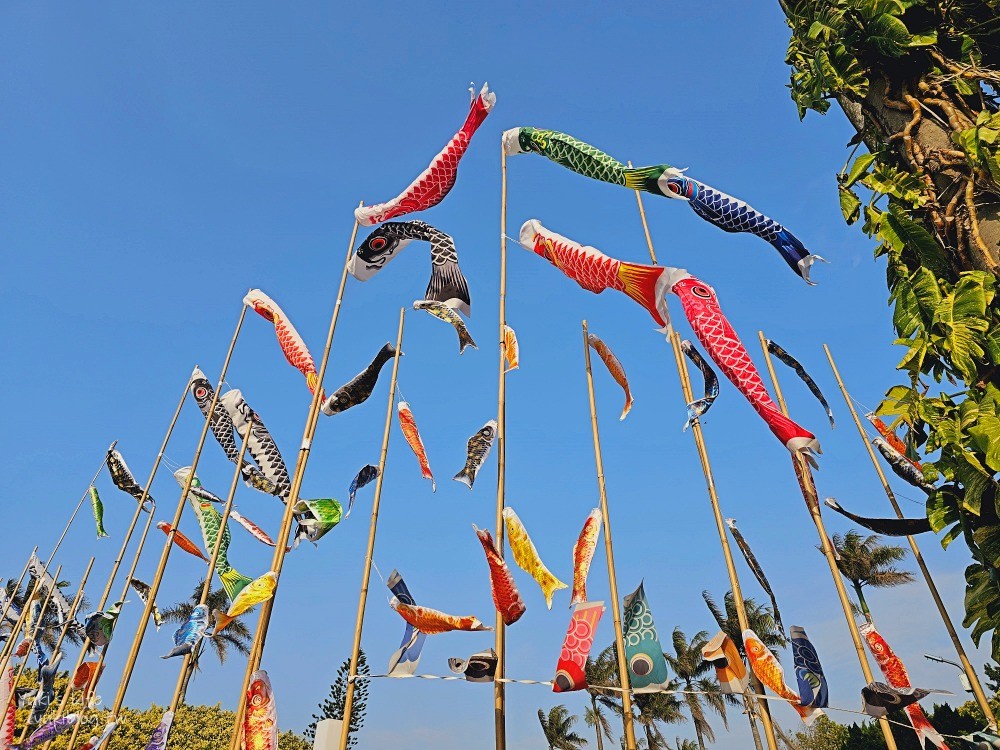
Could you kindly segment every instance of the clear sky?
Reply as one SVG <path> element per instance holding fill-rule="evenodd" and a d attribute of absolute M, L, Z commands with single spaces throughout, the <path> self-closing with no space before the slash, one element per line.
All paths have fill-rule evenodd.
<path fill-rule="evenodd" d="M 619 4 L 509 3 L 503 6 L 249 3 L 147 5 L 7 4 L 0 13 L 3 84 L 0 88 L 0 221 L 5 249 L 2 407 L 5 538 L 0 557 L 3 576 L 16 576 L 33 543 L 46 555 L 112 439 L 143 482 L 189 373 L 197 362 L 215 381 L 246 290 L 258 286 L 280 302 L 317 357 L 322 349 L 356 205 L 390 199 L 426 166 L 467 115 L 469 81 L 489 81 L 499 100 L 462 162 L 457 185 L 442 204 L 418 216 L 453 235 L 474 298 L 470 331 L 481 347 L 458 357 L 454 331 L 423 313 L 408 313 L 400 385 L 416 416 L 439 487 L 434 495 L 394 424 L 375 554 L 383 574 L 398 566 L 420 603 L 493 621 L 486 562 L 471 526 L 493 524 L 496 481 L 494 453 L 472 491 L 449 479 L 464 464 L 466 439 L 496 414 L 500 132 L 518 124 L 561 129 L 636 164 L 669 162 L 777 218 L 832 263 L 814 268 L 818 287 L 808 288 L 758 237 L 723 234 L 678 203 L 646 196 L 650 225 L 661 263 L 685 267 L 714 286 L 727 314 L 760 365 L 759 328 L 799 358 L 823 388 L 839 419 L 832 433 L 818 404 L 787 370 L 779 371 L 795 417 L 818 434 L 824 446 L 818 489 L 858 513 L 888 516 L 889 508 L 821 352 L 829 342 L 854 395 L 870 407 L 898 381 L 882 264 L 872 260 L 872 245 L 840 219 L 835 179 L 852 132 L 838 112 L 798 123 L 783 62 L 788 33 L 776 3 Z M 508 316 L 520 337 L 522 368 L 507 379 L 507 495 L 554 573 L 571 580 L 573 542 L 597 497 L 580 332 L 582 318 L 612 347 L 628 371 L 637 405 L 620 424 L 621 391 L 598 365 L 597 392 L 620 590 L 644 585 L 665 646 L 673 629 L 716 631 L 700 592 L 722 596 L 728 584 L 682 399 L 671 353 L 646 313 L 623 295 L 591 296 L 536 256 L 509 245 Z M 783 448 L 725 380 L 704 426 L 725 514 L 737 518 L 778 595 L 786 623 L 805 626 L 827 670 L 834 705 L 857 710 L 862 679 L 830 577 Z M 281 727 L 301 731 L 349 653 L 372 493 L 362 491 L 353 515 L 314 547 L 302 547 L 288 558 L 264 658 L 277 694 Z M 585 180 L 535 155 L 509 160 L 508 234 L 529 218 L 617 257 L 643 262 L 647 255 L 633 195 L 617 187 Z M 492 748 L 492 690 L 476 684 L 379 680 L 372 684 L 363 747 Z M 364 367 L 395 331 L 398 310 L 423 295 L 429 266 L 427 246 L 415 242 L 373 281 L 348 283 L 326 385 L 335 388 Z M 302 377 L 283 360 L 270 325 L 253 315 L 245 323 L 228 379 L 261 415 L 292 466 L 310 398 Z M 302 494 L 341 498 L 358 468 L 377 459 L 388 392 L 388 370 L 368 403 L 320 423 Z M 923 652 L 955 658 L 923 582 L 869 597 L 876 620 L 920 686 L 960 690 L 954 669 L 925 662 Z M 567 592 L 560 592 L 550 613 L 531 578 L 514 571 L 529 611 L 508 633 L 510 677 L 551 680 L 569 616 Z M 98 555 L 90 596 L 96 600 L 134 505 L 101 476 L 108 539 L 96 541 L 92 521 L 82 514 L 57 559 L 75 585 L 89 555 Z M 582 716 L 585 694 L 555 695 L 536 685 L 508 688 L 509 747 L 542 747 L 535 711 L 561 702 Z M 168 702 L 180 660 L 164 661 L 171 629 L 148 633 L 127 703 Z M 374 575 L 363 639 L 374 671 L 382 672 L 404 629 Z M 961 621 L 966 550 L 923 539 L 923 550 L 956 621 Z M 192 701 L 234 705 L 244 667 L 237 657 L 221 668 L 208 657 L 188 696 Z M 491 646 L 492 635 L 456 633 L 429 637 L 420 671 L 447 675 L 446 660 Z M 186 597 L 204 571 L 195 557 L 172 554 L 159 604 Z M 121 618 L 101 693 L 109 700 L 141 609 L 134 595 Z M 166 453 L 170 468 L 190 464 L 202 419 L 189 402 Z M 251 578 L 267 570 L 272 552 L 236 527 L 229 558 Z M 274 534 L 282 509 L 277 500 L 240 486 L 237 508 Z M 197 473 L 213 492 L 225 493 L 233 467 L 210 440 Z M 165 465 L 152 486 L 165 520 L 180 491 Z M 733 711 L 729 738 L 715 719 L 721 747 L 746 747 L 745 720 Z M 608 597 L 603 548 L 590 574 L 590 598 Z M 156 530 L 138 570 L 148 580 L 159 556 L 162 538 Z M 916 489 L 898 485 L 908 515 L 923 514 Z M 775 716 L 789 731 L 800 725 L 792 709 L 779 705 Z M 764 597 L 740 559 L 745 594 Z M 600 626 L 598 645 L 612 641 L 610 611 Z M 180 529 L 199 538 L 190 510 Z M 826 514 L 831 531 L 846 531 L 842 518 Z M 682 334 L 691 335 L 675 301 L 671 302 Z M 687 723 L 666 735 L 695 736 Z"/>

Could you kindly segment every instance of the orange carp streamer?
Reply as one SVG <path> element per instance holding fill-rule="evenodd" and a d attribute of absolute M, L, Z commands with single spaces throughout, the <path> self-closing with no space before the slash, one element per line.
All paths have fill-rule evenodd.
<path fill-rule="evenodd" d="M 479 619 L 473 616 L 454 616 L 424 606 L 406 604 L 394 597 L 389 604 L 403 619 L 417 630 L 425 634 L 429 635 L 458 630 L 465 631 L 492 631 L 492 627 L 484 625 Z"/>
<path fill-rule="evenodd" d="M 519 346 L 516 334 L 513 328 L 505 324 L 503 327 L 503 338 L 502 345 L 503 353 L 506 363 L 505 373 L 515 370 L 519 368 Z"/>
<path fill-rule="evenodd" d="M 911 459 L 908 454 L 906 446 L 894 430 L 887 425 L 874 413 L 870 412 L 865 415 L 868 420 L 875 428 L 879 433 L 897 452 L 918 469 L 922 471 L 922 464 L 918 461 Z"/>
<path fill-rule="evenodd" d="M 278 727 L 276 705 L 273 691 L 267 673 L 263 670 L 258 670 L 253 673 L 248 689 L 246 700 L 246 710 L 243 728 L 244 737 L 242 747 L 246 750 L 278 750 Z"/>
<path fill-rule="evenodd" d="M 599 508 L 594 508 L 587 518 L 574 547 L 574 572 L 571 607 L 587 601 L 586 583 L 591 563 L 603 523 L 603 516 Z"/>
<path fill-rule="evenodd" d="M 502 513 L 506 528 L 508 540 L 515 562 L 520 568 L 531 575 L 540 586 L 545 597 L 547 608 L 552 609 L 552 598 L 555 591 L 569 587 L 551 573 L 543 563 L 523 524 L 515 512 L 511 507 L 505 507 Z"/>
<path fill-rule="evenodd" d="M 427 457 L 425 448 L 421 438 L 413 415 L 407 402 L 401 400 L 397 406 L 397 410 L 400 427 L 407 442 L 419 461 L 422 476 L 432 482 L 432 491 L 436 492 L 436 484 Z"/>
<path fill-rule="evenodd" d="M 473 524 L 475 532 L 484 549 L 490 572 L 491 591 L 495 606 L 505 625 L 509 626 L 519 620 L 526 611 L 526 607 L 514 581 L 512 574 L 501 553 L 498 549 L 489 530 L 478 528 Z"/>
<path fill-rule="evenodd" d="M 208 563 L 209 559 L 205 555 L 195 543 L 178 530 L 174 529 L 170 523 L 161 521 L 156 524 L 156 527 L 168 535 L 174 530 L 173 541 L 178 547 L 192 555 L 198 557 Z"/>
<path fill-rule="evenodd" d="M 252 289 L 245 295 L 243 302 L 264 318 L 274 324 L 278 342 L 287 361 L 305 376 L 310 393 L 314 393 L 318 383 L 318 375 L 313 358 L 304 341 L 281 308 L 267 295 L 259 289 Z M 324 400 L 325 396 L 321 394 L 320 401 Z"/>
<path fill-rule="evenodd" d="M 625 395 L 625 403 L 620 417 L 620 421 L 625 419 L 633 405 L 633 399 L 627 377 L 623 367 L 620 362 L 608 346 L 597 336 L 593 334 L 588 334 L 588 343 L 599 356 L 616 382 L 622 387 Z"/>
<path fill-rule="evenodd" d="M 789 700 L 806 725 L 810 726 L 817 718 L 825 713 L 822 709 L 802 706 L 800 694 L 785 683 L 783 670 L 777 659 L 752 630 L 747 629 L 742 632 L 745 650 L 752 671 L 763 684 L 781 697 Z"/>

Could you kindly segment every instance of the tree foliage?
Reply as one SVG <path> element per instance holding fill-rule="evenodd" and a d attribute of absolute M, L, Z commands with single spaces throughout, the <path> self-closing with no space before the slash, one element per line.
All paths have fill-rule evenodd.
<path fill-rule="evenodd" d="M 905 350 L 898 366 L 907 381 L 889 390 L 878 411 L 901 430 L 911 456 L 921 455 L 925 479 L 937 485 L 927 499 L 927 515 L 945 547 L 961 536 L 975 560 L 966 570 L 966 624 L 976 642 L 991 633 L 993 658 L 1000 658 L 1000 532 L 997 475 L 1000 470 L 1000 309 L 995 303 L 1000 237 L 1000 42 L 998 35 L 998 0 L 786 0 L 781 3 L 792 31 L 787 58 L 791 70 L 790 92 L 802 118 L 810 110 L 822 113 L 836 100 L 858 132 L 851 157 L 838 176 L 841 209 L 848 224 L 860 223 L 862 231 L 876 242 L 875 257 L 884 258 L 897 343 Z"/>
<path fill-rule="evenodd" d="M 341 664 L 337 671 L 335 680 L 327 697 L 318 706 L 319 713 L 312 716 L 313 720 L 303 733 L 307 739 L 314 739 L 317 722 L 326 719 L 343 719 L 347 694 L 348 679 L 350 672 L 350 659 Z M 356 680 L 348 735 L 348 747 L 355 747 L 357 743 L 356 734 L 363 728 L 368 694 L 368 680 Z M 357 672 L 360 676 L 370 674 L 365 653 L 362 648 L 359 652 Z"/>
<path fill-rule="evenodd" d="M 574 732 L 572 728 L 577 719 L 575 715 L 570 714 L 567 708 L 563 705 L 558 705 L 551 708 L 547 715 L 542 709 L 538 709 L 538 718 L 549 750 L 580 750 L 588 741 Z"/>

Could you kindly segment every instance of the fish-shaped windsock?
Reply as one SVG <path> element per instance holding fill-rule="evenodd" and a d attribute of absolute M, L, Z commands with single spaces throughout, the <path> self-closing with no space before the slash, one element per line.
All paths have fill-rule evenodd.
<path fill-rule="evenodd" d="M 379 351 L 371 363 L 347 383 L 336 390 L 331 395 L 321 406 L 323 413 L 329 416 L 339 413 L 364 402 L 370 397 L 376 385 L 380 373 L 384 365 L 396 355 L 396 348 L 390 343 L 386 343 Z"/>
<path fill-rule="evenodd" d="M 872 518 L 860 516 L 846 510 L 833 498 L 825 498 L 824 503 L 835 511 L 858 524 L 880 535 L 897 537 L 914 535 L 931 531 L 930 521 L 926 518 Z"/>
<path fill-rule="evenodd" d="M 490 572 L 491 591 L 495 606 L 505 625 L 509 626 L 519 620 L 526 610 L 525 605 L 514 580 L 512 574 L 501 553 L 497 548 L 491 533 L 486 529 L 480 529 L 473 524 L 475 532 L 484 549 Z"/>
<path fill-rule="evenodd" d="M 68 621 L 68 627 L 73 633 L 82 634 L 82 627 L 79 622 L 72 618 L 72 606 L 46 566 L 33 552 L 29 558 L 28 569 L 32 577 L 41 583 L 37 591 L 38 599 L 34 599 L 34 605 L 29 612 L 28 624 L 26 632 L 30 632 L 33 623 L 38 621 L 33 612 L 34 606 L 41 607 L 40 599 L 46 592 L 50 598 L 48 605 L 56 610 L 58 626 L 61 626 Z"/>
<path fill-rule="evenodd" d="M 538 153 L 561 165 L 587 177 L 664 197 L 683 200 L 703 219 L 729 233 L 749 232 L 763 239 L 774 247 L 792 270 L 809 284 L 813 284 L 809 277 L 812 263 L 826 259 L 808 252 L 800 240 L 785 227 L 742 201 L 685 175 L 683 170 L 664 164 L 654 166 L 631 168 L 590 145 L 558 131 L 524 127 L 506 130 L 502 137 L 504 150 L 507 155 L 532 152 Z"/>
<path fill-rule="evenodd" d="M 94 735 L 83 745 L 76 750 L 97 750 L 101 748 L 118 726 L 118 721 L 113 721 L 106 724 L 100 735 Z"/>
<path fill-rule="evenodd" d="M 231 602 L 235 599 L 245 586 L 249 585 L 252 579 L 238 572 L 228 560 L 228 551 L 231 541 L 231 533 L 227 524 L 223 527 L 221 514 L 213 503 L 200 500 L 189 494 L 187 499 L 194 511 L 199 523 L 205 548 L 211 555 L 217 548 L 215 570 Z"/>
<path fill-rule="evenodd" d="M 689 427 L 709 410 L 718 396 L 720 391 L 719 381 L 715 372 L 690 341 L 686 340 L 681 342 L 681 350 L 701 372 L 704 380 L 704 396 L 693 401 L 687 405 L 687 418 L 682 431 Z"/>
<path fill-rule="evenodd" d="M 455 673 L 464 675 L 466 680 L 470 682 L 494 682 L 498 661 L 498 655 L 492 648 L 474 654 L 467 659 L 453 658 L 448 659 L 449 668 Z"/>
<path fill-rule="evenodd" d="M 115 449 L 110 449 L 107 454 L 107 465 L 112 481 L 118 489 L 124 492 L 143 504 L 143 510 L 149 511 L 152 499 L 141 487 L 125 462 L 121 453 Z"/>
<path fill-rule="evenodd" d="M 866 714 L 875 718 L 882 718 L 891 710 L 899 710 L 916 703 L 929 695 L 936 693 L 945 693 L 946 691 L 934 690 L 910 687 L 906 688 L 895 688 L 882 682 L 871 682 L 862 689 L 862 711 Z M 1000 747 L 1000 745 L 985 745 L 981 746 L 974 746 L 973 750 L 984 748 Z"/>
<path fill-rule="evenodd" d="M 411 675 L 415 673 L 418 666 L 423 645 L 426 638 L 425 634 L 417 630 L 410 623 L 406 622 L 400 647 L 391 655 L 388 668 L 388 675 L 393 676 Z M 398 571 L 394 569 L 387 579 L 386 584 L 395 598 L 403 604 L 414 605 L 415 602 L 404 580 Z"/>
<path fill-rule="evenodd" d="M 752 630 L 746 628 L 742 634 L 744 642 L 744 646 L 751 669 L 759 680 L 779 696 L 788 700 L 807 726 L 811 725 L 817 718 L 825 713 L 820 708 L 802 705 L 800 695 L 785 683 L 783 670 L 777 659 Z"/>
<path fill-rule="evenodd" d="M 819 387 L 801 364 L 777 343 L 770 339 L 766 339 L 767 350 L 783 363 L 794 371 L 820 403 L 824 409 L 830 422 L 831 428 L 835 427 L 835 422 L 832 410 Z"/>
<path fill-rule="evenodd" d="M 88 693 L 97 681 L 104 670 L 105 665 L 101 663 L 98 669 L 98 661 L 84 661 L 79 666 L 73 676 L 71 685 L 73 690 L 84 690 Z"/>
<path fill-rule="evenodd" d="M 560 652 L 553 684 L 553 692 L 566 692 L 579 690 L 587 688 L 586 665 L 594 640 L 599 622 L 605 610 L 604 603 L 600 601 L 582 603 L 575 605 L 570 624 Z"/>
<path fill-rule="evenodd" d="M 421 438 L 413 415 L 408 403 L 400 400 L 397 405 L 397 411 L 400 427 L 407 442 L 417 458 L 420 466 L 422 476 L 432 482 L 432 491 L 436 491 L 436 484 L 427 458 L 426 451 Z"/>
<path fill-rule="evenodd" d="M 209 423 L 212 433 L 230 461 L 237 463 L 240 458 L 240 447 L 236 441 L 233 421 L 224 405 L 217 400 Z M 215 396 L 215 390 L 202 371 L 196 367 L 192 375 L 190 389 L 193 397 L 202 414 L 208 419 L 209 409 Z M 245 483 L 251 487 L 268 494 L 277 494 L 278 491 L 273 482 L 264 476 L 257 467 L 247 460 L 240 464 L 240 471 Z"/>
<path fill-rule="evenodd" d="M 907 457 L 896 450 L 881 436 L 872 438 L 872 443 L 885 460 L 896 475 L 908 483 L 929 493 L 934 490 L 934 485 L 926 481 L 922 473 Z"/>
<path fill-rule="evenodd" d="M 727 518 L 725 521 L 749 568 L 770 599 L 775 622 L 782 634 L 784 634 L 784 629 L 779 612 L 775 595 L 763 570 L 746 540 L 737 527 L 735 519 Z"/>
<path fill-rule="evenodd" d="M 244 298 L 242 302 L 274 325 L 279 345 L 287 361 L 304 375 L 310 393 L 314 393 L 318 383 L 318 375 L 313 358 L 301 336 L 277 303 L 262 291 L 258 289 L 251 289 Z"/>
<path fill-rule="evenodd" d="M 588 344 L 599 356 L 616 382 L 622 387 L 625 397 L 625 402 L 619 419 L 623 421 L 633 406 L 633 399 L 626 373 L 620 362 L 604 341 L 594 334 L 588 332 Z"/>
<path fill-rule="evenodd" d="M 721 692 L 730 695 L 741 694 L 746 690 L 749 680 L 748 674 L 737 647 L 731 638 L 725 632 L 721 631 L 702 647 L 702 657 L 714 667 Z"/>
<path fill-rule="evenodd" d="M 342 505 L 335 499 L 323 498 L 319 499 L 299 500 L 293 509 L 298 523 L 294 538 L 296 547 L 302 539 L 315 543 L 340 523 L 343 517 Z"/>
<path fill-rule="evenodd" d="M 465 349 L 470 346 L 474 349 L 479 349 L 472 338 L 464 322 L 455 311 L 442 303 L 423 300 L 413 302 L 413 308 L 417 310 L 425 310 L 431 315 L 453 326 L 456 331 L 460 348 L 460 355 L 464 353 Z"/>
<path fill-rule="evenodd" d="M 467 485 L 471 490 L 479 470 L 486 458 L 492 446 L 497 434 L 497 424 L 496 420 L 490 420 L 467 441 L 467 457 L 465 467 L 452 479 Z"/>
<path fill-rule="evenodd" d="M 361 468 L 352 480 L 349 487 L 349 504 L 347 513 L 345 517 L 350 515 L 354 502 L 357 491 L 375 480 L 379 475 L 379 467 L 368 464 Z"/>
<path fill-rule="evenodd" d="M 3 674 L 0 678 L 0 705 L 7 706 L 6 713 L 0 720 L 0 747 L 7 748 L 14 742 L 17 704 L 14 697 L 15 685 L 14 665 L 9 665 L 3 670 Z"/>
<path fill-rule="evenodd" d="M 212 635 L 214 637 L 227 627 L 233 620 L 253 607 L 272 598 L 277 585 L 278 575 L 273 571 L 269 571 L 250 583 L 233 599 L 227 613 L 216 609 L 214 613 L 215 621 L 215 629 Z"/>
<path fill-rule="evenodd" d="M 519 343 L 514 329 L 505 324 L 503 327 L 501 347 L 506 365 L 505 366 L 504 373 L 510 372 L 519 368 Z"/>
<path fill-rule="evenodd" d="M 504 508 L 502 515 L 504 519 L 508 541 L 516 564 L 523 570 L 531 575 L 542 589 L 548 610 L 552 608 L 552 598 L 555 591 L 569 587 L 551 573 L 543 563 L 523 524 L 513 509 L 509 506 Z"/>
<path fill-rule="evenodd" d="M 246 698 L 246 709 L 243 727 L 243 750 L 278 750 L 278 728 L 276 702 L 268 675 L 265 670 L 257 670 L 251 676 Z"/>
<path fill-rule="evenodd" d="M 226 503 L 222 499 L 204 487 L 201 481 L 196 475 L 192 476 L 192 471 L 190 466 L 177 469 L 173 474 L 175 479 L 182 488 L 188 484 L 188 477 L 191 477 L 189 489 L 189 494 L 200 500 L 221 504 Z"/>
<path fill-rule="evenodd" d="M 800 452 L 812 462 L 811 451 L 821 452 L 818 441 L 814 435 L 783 415 L 771 398 L 756 367 L 732 326 L 723 314 L 713 289 L 683 269 L 634 264 L 616 260 L 592 247 L 585 247 L 542 226 L 538 220 L 530 219 L 521 227 L 519 243 L 544 258 L 588 291 L 599 293 L 609 288 L 624 292 L 643 306 L 660 326 L 665 326 L 667 317 L 666 293 L 671 292 L 679 297 L 684 313 L 696 335 L 712 359 L 755 409 L 775 436 L 793 453 Z"/>
<path fill-rule="evenodd" d="M 457 630 L 466 631 L 482 631 L 493 630 L 493 628 L 485 625 L 477 618 L 473 616 L 454 616 L 424 606 L 405 604 L 394 596 L 390 602 L 390 606 L 408 623 L 423 634 L 430 635 Z"/>
<path fill-rule="evenodd" d="M 907 447 L 899 437 L 895 431 L 887 425 L 873 412 L 870 412 L 865 415 L 868 420 L 876 429 L 884 440 L 888 442 L 896 451 L 919 470 L 922 470 L 922 464 L 909 456 Z"/>
<path fill-rule="evenodd" d="M 368 280 L 384 267 L 397 253 L 414 240 L 430 242 L 431 252 L 431 277 L 425 293 L 425 300 L 439 302 L 468 316 L 472 313 L 468 284 L 460 268 L 453 238 L 423 221 L 386 222 L 375 229 L 357 249 L 348 264 L 348 271 L 360 281 Z"/>
<path fill-rule="evenodd" d="M 96 527 L 97 538 L 104 538 L 109 536 L 105 529 L 103 524 L 104 508 L 96 487 L 92 486 L 88 490 L 90 498 Z"/>
<path fill-rule="evenodd" d="M 173 635 L 174 647 L 169 653 L 160 658 L 166 659 L 191 653 L 197 644 L 206 634 L 209 624 L 209 616 L 208 607 L 203 604 L 198 604 L 193 609 L 187 620 Z"/>
<path fill-rule="evenodd" d="M 169 734 L 174 716 L 174 712 L 170 711 L 166 711 L 163 715 L 160 722 L 153 732 L 149 742 L 146 746 L 145 750 L 166 750 Z"/>
<path fill-rule="evenodd" d="M 864 623 L 858 628 L 880 669 L 891 687 L 898 689 L 910 688 L 911 684 L 906 668 L 888 644 L 871 623 Z M 932 726 L 919 705 L 913 703 L 904 709 L 916 734 L 920 747 L 926 747 L 925 740 L 930 742 L 939 748 L 947 748 L 943 738 Z"/>
<path fill-rule="evenodd" d="M 106 610 L 93 612 L 86 617 L 84 623 L 84 630 L 92 648 L 102 648 L 110 643 L 124 601 L 118 601 Z"/>
<path fill-rule="evenodd" d="M 793 661 L 802 705 L 824 708 L 829 706 L 828 686 L 817 652 L 809 640 L 803 628 L 791 625 L 789 633 L 793 654 Z"/>
<path fill-rule="evenodd" d="M 30 735 L 23 743 L 16 745 L 11 745 L 11 750 L 32 750 L 72 729 L 79 722 L 80 715 L 73 713 L 48 722 Z"/>
<path fill-rule="evenodd" d="M 233 509 L 230 512 L 230 519 L 236 522 L 250 533 L 254 538 L 268 546 L 272 547 L 276 547 L 276 543 L 260 526 Z M 286 548 L 286 552 L 291 550 Z"/>
<path fill-rule="evenodd" d="M 58 666 L 64 655 L 61 651 L 56 653 L 50 658 L 42 650 L 37 640 L 35 645 L 38 661 L 38 676 L 39 686 L 32 702 L 28 723 L 31 726 L 37 725 L 41 720 L 54 699 L 55 694 L 54 687 L 54 682 Z"/>
<path fill-rule="evenodd" d="M 668 685 L 670 679 L 663 651 L 644 590 L 641 581 L 639 587 L 624 598 L 624 612 L 623 616 L 625 653 L 630 685 L 637 692 L 656 692 Z"/>
<path fill-rule="evenodd" d="M 434 158 L 426 169 L 399 195 L 387 202 L 371 206 L 363 206 L 355 209 L 355 219 L 363 226 L 371 226 L 399 216 L 427 209 L 441 202 L 455 184 L 459 162 L 467 149 L 474 134 L 495 105 L 496 95 L 489 91 L 488 85 L 484 85 L 477 96 L 473 98 L 469 113 L 462 127 Z"/>
<path fill-rule="evenodd" d="M 575 544 L 573 553 L 574 571 L 572 594 L 570 605 L 571 607 L 587 601 L 586 584 L 592 560 L 603 523 L 603 516 L 599 508 L 594 508 L 588 516 Z"/>
<path fill-rule="evenodd" d="M 250 433 L 247 449 L 265 477 L 273 483 L 276 495 L 284 500 L 290 490 L 291 482 L 287 469 L 276 443 L 268 431 L 258 413 L 249 406 L 238 389 L 227 391 L 219 400 L 229 415 L 237 432 L 241 438 L 245 438 L 247 429 Z"/>
<path fill-rule="evenodd" d="M 173 543 L 186 552 L 209 563 L 209 558 L 205 555 L 191 539 L 178 530 L 176 530 L 167 522 L 161 521 L 156 524 L 156 527 L 168 535 L 173 531 Z"/>

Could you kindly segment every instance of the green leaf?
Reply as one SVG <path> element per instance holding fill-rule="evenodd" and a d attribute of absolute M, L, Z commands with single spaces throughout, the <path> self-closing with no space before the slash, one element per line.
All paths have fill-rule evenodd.
<path fill-rule="evenodd" d="M 874 191 L 891 196 L 913 207 L 920 207 L 927 201 L 923 184 L 917 176 L 900 170 L 886 164 L 879 163 L 872 172 L 864 176 L 860 182 Z"/>
<path fill-rule="evenodd" d="M 926 504 L 926 514 L 932 529 L 936 534 L 949 525 L 960 521 L 960 515 L 958 509 L 958 503 L 953 487 L 948 486 L 937 489 L 929 495 Z"/>
<path fill-rule="evenodd" d="M 937 306 L 934 315 L 934 325 L 943 331 L 943 347 L 948 350 L 951 363 L 957 372 L 967 381 L 971 382 L 976 378 L 977 360 L 981 360 L 986 353 L 982 345 L 983 334 L 989 328 L 985 318 L 988 292 L 980 274 L 967 273 L 962 276 L 952 292 L 944 297 Z"/>
<path fill-rule="evenodd" d="M 850 187 L 858 181 L 864 174 L 875 160 L 877 156 L 876 154 L 866 153 L 858 156 L 851 166 L 843 183 L 844 187 Z"/>
<path fill-rule="evenodd" d="M 920 223 L 911 218 L 900 204 L 892 203 L 880 229 L 880 236 L 891 237 L 917 254 L 921 265 L 932 271 L 939 279 L 952 279 L 954 275 L 944 249 L 929 231 Z"/>
<path fill-rule="evenodd" d="M 892 14 L 884 13 L 871 19 L 864 30 L 868 37 L 862 43 L 875 47 L 882 55 L 889 57 L 900 57 L 906 50 L 910 43 L 911 36 L 904 22 Z"/>
<path fill-rule="evenodd" d="M 839 191 L 840 206 L 842 213 L 847 224 L 852 224 L 856 222 L 860 216 L 861 200 L 850 190 L 840 186 Z"/>
<path fill-rule="evenodd" d="M 984 455 L 986 465 L 995 472 L 1000 471 L 1000 419 L 993 415 L 980 413 L 973 426 L 969 427 L 967 431 L 976 449 Z"/>
<path fill-rule="evenodd" d="M 923 34 L 911 35 L 908 45 L 910 47 L 914 47 L 929 46 L 937 44 L 937 32 L 935 31 Z"/>
<path fill-rule="evenodd" d="M 940 542 L 943 549 L 947 549 L 953 541 L 963 535 L 963 528 L 961 523 L 956 523 L 941 537 Z"/>

